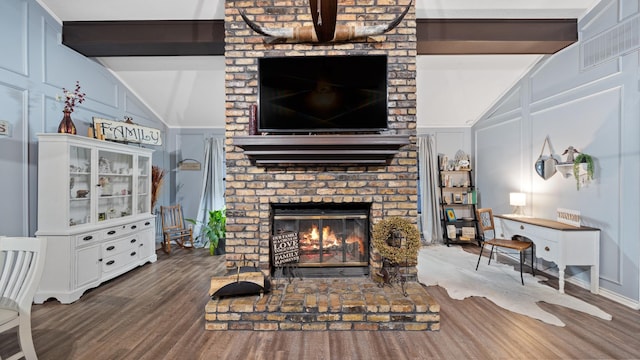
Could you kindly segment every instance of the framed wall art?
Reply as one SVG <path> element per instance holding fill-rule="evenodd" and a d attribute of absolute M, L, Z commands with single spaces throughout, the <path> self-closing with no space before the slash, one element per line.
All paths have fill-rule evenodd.
<path fill-rule="evenodd" d="M 457 220 L 454 209 L 452 208 L 446 208 L 445 211 L 447 219 L 447 221 L 455 221 Z"/>

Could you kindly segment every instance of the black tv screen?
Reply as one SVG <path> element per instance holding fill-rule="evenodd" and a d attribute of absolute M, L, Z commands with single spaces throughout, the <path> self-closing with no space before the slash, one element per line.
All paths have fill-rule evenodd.
<path fill-rule="evenodd" d="M 387 57 L 383 55 L 364 55 L 358 56 L 290 57 L 259 58 L 259 78 L 258 131 L 263 132 L 290 133 L 379 131 L 387 128 Z"/>

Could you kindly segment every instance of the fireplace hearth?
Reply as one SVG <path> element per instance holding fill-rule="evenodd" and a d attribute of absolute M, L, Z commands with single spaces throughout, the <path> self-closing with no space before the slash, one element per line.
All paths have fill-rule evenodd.
<path fill-rule="evenodd" d="M 370 204 L 297 204 L 293 206 L 272 205 L 272 236 L 292 232 L 298 232 L 299 250 L 298 272 L 304 277 L 349 276 L 365 276 L 369 274 L 369 220 Z"/>

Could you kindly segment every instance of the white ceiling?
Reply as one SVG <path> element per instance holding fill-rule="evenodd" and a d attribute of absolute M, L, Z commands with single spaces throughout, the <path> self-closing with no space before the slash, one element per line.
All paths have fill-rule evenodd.
<path fill-rule="evenodd" d="M 163 121 L 170 127 L 224 127 L 224 57 L 187 56 L 183 57 L 111 57 L 97 59 L 109 69 Z M 529 69 L 540 60 L 542 56 L 528 55 L 484 55 L 480 56 L 460 55 L 448 56 L 418 56 L 417 84 L 418 92 L 418 127 L 445 126 L 469 126 L 483 114 Z M 36 0 L 59 21 L 119 20 L 220 19 L 224 19 L 224 0 L 111 0 L 86 0 L 80 1 L 58 0 Z M 583 16 L 600 0 L 416 0 L 416 18 L 579 18 Z"/>

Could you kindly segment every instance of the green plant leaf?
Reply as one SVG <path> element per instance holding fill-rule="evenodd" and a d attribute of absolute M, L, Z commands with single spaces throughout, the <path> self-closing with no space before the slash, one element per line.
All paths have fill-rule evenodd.
<path fill-rule="evenodd" d="M 587 163 L 587 180 L 593 180 L 594 176 L 594 165 L 593 158 L 589 155 L 584 153 L 580 153 L 574 158 L 573 169 L 573 173 L 577 183 L 577 190 L 580 190 L 580 180 L 579 176 L 580 166 L 581 163 Z"/>
<path fill-rule="evenodd" d="M 213 246 L 213 250 L 217 248 L 219 243 L 219 239 L 226 237 L 226 209 L 225 208 L 218 210 L 212 210 L 208 211 L 208 219 L 206 223 L 192 219 L 184 219 L 193 224 L 201 225 L 201 233 L 196 238 L 203 236 L 208 240 L 210 246 Z"/>

